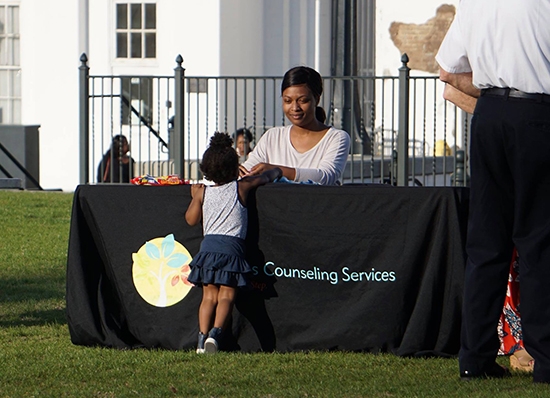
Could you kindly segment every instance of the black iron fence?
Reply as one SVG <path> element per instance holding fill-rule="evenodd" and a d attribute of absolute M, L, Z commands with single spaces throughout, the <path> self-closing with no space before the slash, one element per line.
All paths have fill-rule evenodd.
<path fill-rule="evenodd" d="M 131 156 L 135 161 L 133 175 L 155 175 L 180 174 L 184 179 L 197 180 L 203 179 L 198 165 L 211 135 L 216 131 L 233 132 L 245 126 L 252 132 L 255 143 L 269 127 L 287 124 L 281 105 L 280 93 L 281 77 L 262 77 L 228 76 L 223 77 L 185 76 L 181 56 L 177 57 L 173 76 L 108 76 L 90 75 L 86 56 L 82 54 L 80 71 L 80 183 L 98 182 L 97 167 L 113 138 L 121 134 L 129 139 Z M 370 76 L 324 77 L 324 91 L 320 104 L 327 112 L 327 123 L 350 133 L 352 145 L 344 177 L 346 183 L 390 183 L 396 185 L 444 186 L 467 185 L 469 121 L 467 114 L 442 99 L 443 85 L 436 76 L 411 76 L 405 54 L 397 76 Z"/>

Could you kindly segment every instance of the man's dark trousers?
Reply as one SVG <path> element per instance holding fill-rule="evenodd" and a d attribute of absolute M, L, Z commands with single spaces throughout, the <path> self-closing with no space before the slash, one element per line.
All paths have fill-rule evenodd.
<path fill-rule="evenodd" d="M 472 120 L 470 209 L 467 245 L 468 262 L 466 266 L 460 360 L 460 368 L 474 373 L 481 372 L 494 362 L 499 346 L 497 326 L 505 299 L 510 262 L 514 246 L 518 249 L 520 268 L 520 306 L 524 343 L 527 350 L 535 359 L 534 382 L 550 382 L 550 101 L 518 99 L 504 96 L 484 95 L 480 96 Z"/>

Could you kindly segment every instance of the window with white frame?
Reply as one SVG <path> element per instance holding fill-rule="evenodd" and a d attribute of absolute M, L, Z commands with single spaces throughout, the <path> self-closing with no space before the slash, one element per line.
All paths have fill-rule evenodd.
<path fill-rule="evenodd" d="M 0 124 L 21 124 L 21 79 L 20 56 L 19 13 L 19 6 L 12 2 L 7 3 L 0 1 Z"/>
<path fill-rule="evenodd" d="M 121 3 L 116 3 L 116 57 L 133 59 L 152 58 L 156 57 L 156 3 Z"/>

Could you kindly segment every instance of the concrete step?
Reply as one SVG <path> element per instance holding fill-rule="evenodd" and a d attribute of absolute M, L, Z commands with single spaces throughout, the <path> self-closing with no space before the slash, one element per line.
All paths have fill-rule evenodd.
<path fill-rule="evenodd" d="M 0 189 L 23 189 L 22 186 L 22 180 L 19 178 L 0 178 Z"/>

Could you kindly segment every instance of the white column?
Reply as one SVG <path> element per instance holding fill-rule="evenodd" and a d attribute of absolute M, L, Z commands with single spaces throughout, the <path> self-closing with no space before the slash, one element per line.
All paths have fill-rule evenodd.
<path fill-rule="evenodd" d="M 90 57 L 89 50 L 89 0 L 78 0 L 78 44 L 79 56 L 83 53 L 87 54 L 88 58 Z"/>

